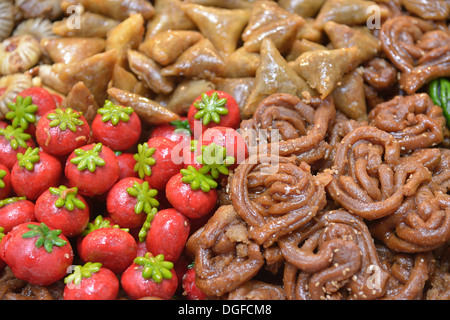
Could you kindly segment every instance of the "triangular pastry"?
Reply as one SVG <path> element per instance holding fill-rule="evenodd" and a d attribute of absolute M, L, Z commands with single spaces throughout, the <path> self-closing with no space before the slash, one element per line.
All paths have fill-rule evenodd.
<path fill-rule="evenodd" d="M 194 22 L 203 35 L 211 41 L 221 54 L 228 55 L 235 51 L 242 32 L 249 20 L 250 16 L 249 10 L 243 9 L 227 9 L 200 5 L 188 3 L 184 3 L 181 7 L 192 21 Z"/>
<path fill-rule="evenodd" d="M 193 78 L 211 78 L 222 73 L 225 67 L 225 62 L 209 39 L 203 38 L 180 55 L 176 61 L 172 64 L 163 68 L 161 71 L 161 75 L 166 76 L 183 76 Z"/>
<path fill-rule="evenodd" d="M 90 125 L 97 113 L 99 107 L 94 97 L 84 83 L 80 81 L 75 84 L 72 88 L 68 95 L 65 97 L 61 103 L 61 108 L 71 108 L 74 110 L 81 112 L 86 119 Z"/>
<path fill-rule="evenodd" d="M 140 44 L 138 50 L 154 60 L 161 65 L 166 66 L 173 63 L 184 51 L 203 38 L 203 36 L 200 32 L 191 30 L 166 30 L 158 33 L 149 39 Z"/>
<path fill-rule="evenodd" d="M 103 51 L 104 51 L 106 43 L 105 39 L 96 37 L 89 38 L 71 37 L 66 37 L 62 38 L 43 38 L 40 43 L 43 51 L 54 63 L 68 63 L 85 59 Z"/>
<path fill-rule="evenodd" d="M 270 39 L 267 38 L 262 41 L 261 48 L 261 63 L 256 73 L 255 80 L 255 86 L 251 93 L 243 110 L 244 117 L 251 117 L 259 104 L 263 99 L 274 93 L 287 93 L 301 97 L 304 92 L 306 92 L 310 95 L 315 95 L 315 93 L 301 77 L 291 68 Z"/>
<path fill-rule="evenodd" d="M 347 73 L 356 67 L 358 50 L 355 46 L 350 48 L 345 48 L 329 50 L 315 50 L 306 52 L 299 56 L 294 62 L 290 64 L 293 68 L 302 78 L 306 80 L 310 87 L 316 90 L 320 94 L 322 99 L 326 98 L 334 89 L 339 81 L 342 79 L 343 75 Z"/>

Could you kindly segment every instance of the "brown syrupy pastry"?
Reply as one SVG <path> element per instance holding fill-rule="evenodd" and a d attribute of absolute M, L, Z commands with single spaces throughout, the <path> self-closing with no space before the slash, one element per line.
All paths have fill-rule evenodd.
<path fill-rule="evenodd" d="M 376 5 L 377 3 L 373 1 L 359 0 L 327 0 L 323 5 L 316 17 L 314 24 L 318 29 L 322 29 L 327 21 L 333 21 L 337 23 L 349 25 L 362 25 L 366 23 L 373 13 L 372 7 Z M 381 19 L 385 18 L 388 12 L 385 8 L 380 6 L 379 9 L 379 18 Z"/>
<path fill-rule="evenodd" d="M 372 59 L 363 65 L 363 77 L 365 82 L 372 88 L 377 91 L 388 90 L 392 88 L 396 85 L 397 81 L 397 70 L 390 62 L 385 59 L 376 57 Z"/>
<path fill-rule="evenodd" d="M 355 70 L 345 75 L 342 79 L 340 84 L 338 84 L 331 94 L 335 104 L 336 110 L 340 111 L 352 119 L 363 121 L 367 120 L 367 113 L 366 98 L 364 88 L 364 80 L 359 69 L 355 69 Z"/>
<path fill-rule="evenodd" d="M 356 128 L 344 137 L 338 145 L 334 158 L 334 162 L 330 169 L 332 176 L 331 182 L 327 186 L 327 190 L 334 200 L 351 213 L 368 220 L 378 219 L 392 214 L 402 205 L 404 198 L 415 193 L 420 184 L 431 180 L 431 172 L 418 161 L 403 164 L 400 160 L 400 144 L 391 134 L 371 126 L 362 126 Z"/>
<path fill-rule="evenodd" d="M 61 4 L 61 8 L 66 11 L 69 6 L 79 4 L 83 6 L 85 10 L 91 12 L 106 16 L 116 20 L 122 21 L 128 18 L 132 14 L 139 12 L 146 20 L 153 17 L 155 10 L 151 2 L 144 0 L 126 0 L 122 1 L 110 0 L 63 0 Z"/>
<path fill-rule="evenodd" d="M 261 281 L 257 280 L 250 280 L 237 288 L 228 293 L 227 300 L 286 300 L 286 295 L 283 288 L 279 286 Z"/>
<path fill-rule="evenodd" d="M 278 4 L 285 9 L 290 12 L 292 12 L 306 18 L 311 18 L 316 16 L 319 11 L 321 7 L 327 0 L 278 0 Z"/>
<path fill-rule="evenodd" d="M 163 66 L 166 66 L 171 64 L 185 51 L 204 37 L 200 32 L 192 30 L 168 30 L 166 31 L 162 31 L 140 44 L 138 50 L 154 60 L 156 62 Z"/>
<path fill-rule="evenodd" d="M 230 94 L 235 100 L 238 104 L 240 108 L 241 117 L 244 118 L 243 111 L 243 106 L 245 106 L 252 91 L 255 85 L 255 81 L 254 77 L 243 77 L 239 78 L 216 78 L 212 80 L 217 90 L 221 90 Z"/>
<path fill-rule="evenodd" d="M 227 56 L 233 52 L 234 52 L 237 47 L 242 31 L 249 21 L 250 14 L 249 10 L 243 9 L 230 9 L 220 8 L 189 3 L 184 3 L 181 7 L 185 12 L 188 17 L 192 20 L 203 35 L 210 40 L 217 49 L 222 55 Z"/>
<path fill-rule="evenodd" d="M 359 50 L 355 47 L 348 48 L 344 48 L 328 50 L 315 50 L 306 52 L 302 54 L 294 61 L 290 64 L 295 71 L 304 79 L 307 81 L 308 85 L 319 93 L 322 99 L 326 98 L 332 92 L 344 75 L 354 69 L 358 64 L 358 56 Z"/>
<path fill-rule="evenodd" d="M 106 46 L 105 50 L 116 50 L 118 57 L 117 63 L 122 66 L 126 65 L 126 58 L 128 50 L 134 50 L 138 48 L 142 40 L 145 30 L 144 23 L 144 19 L 141 13 L 131 15 L 115 27 L 108 32 L 106 39 Z"/>
<path fill-rule="evenodd" d="M 150 96 L 151 93 L 149 88 L 141 81 L 137 78 L 134 73 L 117 64 L 114 67 L 113 73 L 111 81 L 111 86 L 116 88 L 135 93 L 142 96 Z"/>
<path fill-rule="evenodd" d="M 247 51 L 245 47 L 240 47 L 228 56 L 225 61 L 227 67 L 223 71 L 219 76 L 231 78 L 250 77 L 255 77 L 257 69 L 260 65 L 261 61 L 260 52 L 251 52 Z"/>
<path fill-rule="evenodd" d="M 86 11 L 79 15 L 79 22 L 70 17 L 55 21 L 52 26 L 52 31 L 57 35 L 64 37 L 106 37 L 107 33 L 112 29 L 118 25 L 120 21 L 103 16 L 99 14 L 94 13 Z"/>
<path fill-rule="evenodd" d="M 341 24 L 336 23 L 333 21 L 329 21 L 324 26 L 324 31 L 330 39 L 334 49 L 356 47 L 358 50 L 357 56 L 358 60 L 357 65 L 368 61 L 378 55 L 381 45 L 379 40 L 368 32 L 364 31 Z"/>
<path fill-rule="evenodd" d="M 386 288 L 386 293 L 382 300 L 419 300 L 423 298 L 423 292 L 430 275 L 433 269 L 432 255 L 431 252 L 414 254 L 402 253 L 396 252 L 380 245 L 377 248 L 378 255 L 383 268 L 387 272 L 391 275 L 389 278 Z"/>
<path fill-rule="evenodd" d="M 262 154 L 255 154 L 246 159 L 245 163 L 241 163 L 232 176 L 229 192 L 232 203 L 239 216 L 251 227 L 249 231 L 249 238 L 266 248 L 271 246 L 282 237 L 305 225 L 314 218 L 318 211 L 324 208 L 326 201 L 324 186 L 321 180 L 314 176 L 310 171 L 310 166 L 305 163 L 297 164 L 295 158 L 278 157 Z"/>
<path fill-rule="evenodd" d="M 264 265 L 264 260 L 261 251 L 260 246 L 248 237 L 248 227 L 235 211 L 232 205 L 219 207 L 214 214 L 203 227 L 198 230 L 189 238 L 186 249 L 191 255 L 195 257 L 195 262 L 194 266 L 196 275 L 196 283 L 197 287 L 209 296 L 215 297 L 219 297 L 237 288 L 253 278 Z"/>
<path fill-rule="evenodd" d="M 191 79 L 187 78 L 179 83 L 171 94 L 166 104 L 166 108 L 175 113 L 179 115 L 186 115 L 189 109 L 192 104 L 192 101 L 203 93 L 212 90 L 216 88 L 215 84 L 211 81 L 206 79 Z"/>
<path fill-rule="evenodd" d="M 81 112 L 89 124 L 91 124 L 97 114 L 97 111 L 99 107 L 94 97 L 84 83 L 85 82 L 80 81 L 74 85 L 68 94 L 61 103 L 61 108 L 71 108 L 74 110 Z"/>
<path fill-rule="evenodd" d="M 369 124 L 374 126 L 391 134 L 399 141 L 400 148 L 402 153 L 406 153 L 416 149 L 425 148 L 435 146 L 443 141 L 443 129 L 446 123 L 441 108 L 435 105 L 429 96 L 423 92 L 419 94 L 411 95 L 404 97 L 398 96 L 386 102 L 380 104 L 370 111 L 369 116 Z"/>
<path fill-rule="evenodd" d="M 262 100 L 251 119 L 242 121 L 241 124 L 242 135 L 249 140 L 247 143 L 251 151 L 258 152 L 265 150 L 270 153 L 285 156 L 296 155 L 298 159 L 311 165 L 318 160 L 326 157 L 329 147 L 325 140 L 325 136 L 330 124 L 333 120 L 335 112 L 334 102 L 331 97 L 324 100 L 317 98 L 313 98 L 310 100 L 301 100 L 298 96 L 282 93 L 270 95 L 270 96 Z M 267 135 L 265 142 L 262 138 Z"/>
<path fill-rule="evenodd" d="M 426 20 L 411 16 L 402 15 L 391 18 L 383 24 L 380 33 L 380 38 L 383 50 L 391 62 L 400 70 L 401 74 L 399 82 L 400 88 L 410 94 L 414 94 L 423 86 L 431 80 L 441 77 L 445 77 L 450 75 L 450 31 L 446 28 L 438 28 L 432 21 Z"/>
<path fill-rule="evenodd" d="M 300 28 L 304 22 L 304 19 L 300 16 L 289 12 L 280 7 L 277 3 L 265 1 L 256 1 L 254 5 L 250 19 L 248 24 L 243 32 L 241 37 L 244 42 L 244 48 L 251 52 L 258 52 L 261 48 L 262 41 L 267 38 L 271 40 L 279 52 L 283 54 L 290 50 L 292 43 L 295 39 Z"/>
<path fill-rule="evenodd" d="M 380 262 L 372 237 L 366 225 L 362 220 L 343 210 L 334 210 L 320 213 L 305 227 L 285 237 L 279 241 L 281 251 L 287 262 L 285 266 L 283 278 L 285 291 L 289 300 L 353 300 L 378 299 L 384 296 L 389 275 Z"/>
<path fill-rule="evenodd" d="M 144 54 L 138 51 L 134 50 L 128 50 L 127 55 L 128 66 L 137 77 L 149 88 L 155 93 L 170 94 L 174 89 L 175 84 L 174 80 L 170 77 L 162 76 L 161 71 L 162 67 Z"/>
<path fill-rule="evenodd" d="M 450 12 L 450 5 L 448 1 L 444 0 L 434 0 L 436 1 L 428 0 L 401 0 L 400 2 L 403 7 L 412 14 L 417 16 L 423 19 L 432 20 L 443 20 L 448 19 Z"/>
<path fill-rule="evenodd" d="M 313 89 L 292 69 L 273 43 L 270 39 L 266 38 L 262 42 L 260 54 L 261 58 L 261 63 L 256 71 L 255 82 L 255 86 L 243 110 L 245 117 L 251 117 L 255 111 L 260 102 L 272 94 L 279 93 L 286 93 L 301 97 L 305 91 L 305 93 L 310 95 L 316 95 Z"/>
<path fill-rule="evenodd" d="M 176 114 L 165 108 L 155 101 L 139 95 L 135 93 L 127 91 L 112 87 L 107 90 L 107 94 L 114 99 L 120 104 L 125 106 L 132 107 L 142 120 L 144 122 L 150 125 L 155 125 L 168 123 L 172 121 L 179 120 L 179 116 Z"/>
<path fill-rule="evenodd" d="M 62 38 L 43 38 L 40 43 L 43 50 L 43 54 L 48 55 L 51 60 L 55 63 L 63 63 L 67 64 L 74 61 L 79 61 L 92 56 L 105 50 L 106 42 L 105 38 L 89 37 L 82 38 L 80 37 L 64 37 Z"/>
<path fill-rule="evenodd" d="M 195 30 L 196 28 L 194 22 L 189 18 L 181 7 L 182 1 L 178 0 L 157 0 L 154 2 L 155 14 L 152 19 L 149 20 L 146 27 L 145 41 L 150 39 L 154 36 L 160 32 L 164 31 L 173 30 Z"/>

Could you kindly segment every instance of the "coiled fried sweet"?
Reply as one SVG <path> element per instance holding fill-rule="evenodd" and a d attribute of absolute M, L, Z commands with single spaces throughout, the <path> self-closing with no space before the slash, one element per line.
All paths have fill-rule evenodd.
<path fill-rule="evenodd" d="M 382 49 L 392 63 L 400 70 L 401 74 L 399 82 L 400 88 L 404 90 L 409 94 L 413 94 L 424 85 L 435 78 L 449 76 L 450 74 L 450 31 L 445 27 L 437 31 L 437 26 L 431 21 L 412 16 L 401 15 L 392 18 L 383 23 L 380 32 L 380 38 L 382 45 Z M 440 40 L 429 42 L 432 38 Z"/>
<path fill-rule="evenodd" d="M 321 212 L 315 219 L 305 227 L 285 237 L 278 242 L 282 253 L 287 262 L 285 267 L 283 280 L 287 298 L 293 300 L 318 300 L 377 299 L 384 296 L 389 275 L 381 266 L 372 237 L 366 225 L 362 220 L 343 210 Z"/>
<path fill-rule="evenodd" d="M 406 153 L 417 149 L 431 147 L 441 143 L 444 135 L 443 131 L 446 122 L 441 108 L 435 105 L 429 95 L 424 93 L 404 96 L 397 96 L 386 102 L 377 105 L 369 114 L 369 124 L 374 126 L 393 135 L 399 141 L 401 152 Z"/>
<path fill-rule="evenodd" d="M 234 207 L 241 218 L 252 227 L 249 231 L 249 237 L 266 248 L 270 246 L 281 237 L 305 225 L 325 206 L 326 202 L 324 183 L 310 172 L 310 168 L 306 163 L 296 164 L 294 158 L 279 157 L 272 163 L 259 159 L 255 156 L 250 156 L 245 163 L 239 165 L 232 178 L 229 193 Z"/>
<path fill-rule="evenodd" d="M 363 126 L 355 129 L 345 136 L 338 146 L 331 171 L 333 180 L 327 185 L 327 190 L 334 200 L 347 210 L 365 219 L 371 220 L 380 218 L 394 213 L 401 205 L 405 195 L 412 195 L 421 183 L 431 179 L 431 172 L 420 164 L 400 165 L 400 146 L 398 142 L 391 134 L 371 126 Z"/>

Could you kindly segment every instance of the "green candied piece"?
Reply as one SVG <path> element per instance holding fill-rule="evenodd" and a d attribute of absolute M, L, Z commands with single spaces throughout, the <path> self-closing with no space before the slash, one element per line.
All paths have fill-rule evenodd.
<path fill-rule="evenodd" d="M 150 212 L 149 214 L 148 212 L 146 219 L 143 224 L 138 234 L 138 237 L 140 242 L 144 242 L 146 239 L 146 237 L 151 226 L 151 223 L 154 218 L 154 217 L 158 211 L 157 208 L 152 208 Z"/>
<path fill-rule="evenodd" d="M 4 128 L 0 129 L 0 135 L 5 137 L 5 139 L 9 141 L 11 146 L 14 150 L 18 149 L 19 146 L 25 148 L 29 147 L 28 146 L 26 142 L 27 140 L 31 139 L 31 135 L 27 133 L 24 133 L 24 129 L 20 128 L 21 127 L 15 128 L 9 124 L 6 128 Z"/>
<path fill-rule="evenodd" d="M 127 188 L 127 192 L 129 195 L 137 198 L 137 203 L 135 206 L 134 210 L 136 214 L 140 214 L 143 210 L 147 214 L 151 213 L 152 208 L 159 206 L 159 202 L 155 198 L 158 192 L 156 189 L 150 189 L 149 183 L 145 180 L 141 185 L 137 182 L 134 183 L 133 187 Z"/>
<path fill-rule="evenodd" d="M 210 174 L 204 174 L 199 171 L 193 166 L 189 165 L 186 169 L 181 169 L 180 172 L 182 175 L 182 182 L 186 183 L 191 185 L 192 190 L 197 190 L 201 189 L 204 192 L 209 192 L 211 188 L 217 188 L 218 184 L 213 178 Z"/>
<path fill-rule="evenodd" d="M 19 95 L 15 98 L 15 102 L 9 102 L 7 105 L 10 110 L 5 116 L 5 119 L 12 120 L 11 125 L 15 128 L 19 127 L 26 131 L 30 123 L 36 123 L 36 118 L 35 114 L 38 110 L 38 106 L 32 103 L 32 96 L 23 97 Z"/>
<path fill-rule="evenodd" d="M 129 228 L 122 228 L 121 229 L 119 225 L 111 225 L 111 224 L 110 220 L 105 219 L 104 220 L 102 215 L 98 215 L 94 220 L 94 222 L 89 222 L 87 226 L 80 235 L 84 236 L 88 235 L 91 232 L 98 229 L 105 228 L 115 228 L 120 229 L 124 231 L 129 232 Z"/>
<path fill-rule="evenodd" d="M 50 120 L 49 127 L 55 127 L 59 126 L 60 130 L 64 131 L 68 129 L 73 132 L 77 132 L 77 126 L 82 126 L 85 122 L 80 119 L 81 113 L 75 111 L 71 108 L 62 109 L 58 108 L 51 113 L 46 116 Z"/>
<path fill-rule="evenodd" d="M 217 91 L 208 96 L 205 92 L 201 96 L 201 100 L 194 103 L 194 107 L 199 110 L 193 117 L 197 120 L 203 119 L 202 120 L 203 125 L 208 125 L 211 120 L 216 123 L 220 123 L 220 116 L 228 114 L 228 110 L 225 106 L 227 102 L 226 98 L 219 99 Z"/>
<path fill-rule="evenodd" d="M 32 171 L 34 168 L 34 164 L 38 162 L 39 162 L 40 158 L 39 153 L 39 149 L 38 147 L 34 148 L 28 147 L 25 153 L 18 153 L 17 155 L 18 165 L 28 170 L 28 171 Z"/>
<path fill-rule="evenodd" d="M 73 164 L 77 165 L 77 169 L 81 171 L 88 169 L 91 172 L 95 172 L 97 166 L 104 166 L 105 162 L 99 155 L 103 147 L 102 143 L 97 143 L 92 149 L 88 150 L 84 150 L 80 148 L 73 151 L 77 157 L 75 157 L 69 161 Z"/>
<path fill-rule="evenodd" d="M 113 104 L 110 100 L 106 100 L 104 105 L 103 107 L 98 109 L 97 112 L 98 114 L 102 115 L 101 121 L 106 122 L 110 121 L 113 125 L 117 125 L 120 121 L 127 122 L 129 121 L 129 118 L 130 114 L 134 112 L 134 109 L 130 107 L 126 107 L 118 105 Z"/>
<path fill-rule="evenodd" d="M 141 179 L 142 179 L 146 176 L 150 176 L 152 172 L 151 170 L 151 166 L 155 164 L 156 160 L 152 157 L 156 150 L 155 148 L 149 148 L 147 141 L 146 143 L 140 144 L 138 146 L 138 151 L 135 155 L 134 153 L 134 158 L 136 161 L 136 163 L 134 167 L 134 171 L 139 173 L 138 174 Z"/>
<path fill-rule="evenodd" d="M 98 262 L 88 262 L 83 265 L 84 266 L 78 265 L 76 265 L 73 269 L 73 273 L 69 275 L 64 278 L 64 283 L 66 284 L 70 284 L 79 285 L 84 278 L 89 278 L 95 273 L 99 272 L 101 267 L 102 267 L 102 264 Z"/>
<path fill-rule="evenodd" d="M 450 80 L 446 78 L 439 78 L 441 79 L 436 79 L 429 83 L 429 94 L 435 105 L 441 106 L 442 110 L 447 122 L 447 125 L 450 129 Z"/>
<path fill-rule="evenodd" d="M 9 198 L 8 198 L 0 200 L 0 208 L 9 204 L 11 204 L 22 200 L 26 200 L 26 197 L 11 197 Z"/>
<path fill-rule="evenodd" d="M 55 202 L 55 207 L 60 208 L 65 207 L 67 210 L 72 211 L 76 208 L 82 210 L 86 208 L 86 205 L 81 200 L 77 198 L 78 191 L 78 187 L 68 188 L 62 184 L 59 188 L 53 187 L 49 187 L 49 192 L 53 195 L 60 196 Z"/>
<path fill-rule="evenodd" d="M 202 154 L 196 157 L 197 162 L 203 165 L 199 170 L 201 173 L 205 174 L 210 173 L 213 178 L 216 179 L 218 178 L 220 174 L 229 175 L 228 167 L 235 163 L 235 158 L 231 156 L 226 156 L 226 148 L 218 145 L 212 142 L 209 146 L 202 146 Z"/>
<path fill-rule="evenodd" d="M 190 135 L 192 135 L 192 131 L 188 120 L 175 120 L 168 123 L 176 128 L 175 129 L 174 132 L 187 133 Z"/>
<path fill-rule="evenodd" d="M 39 225 L 30 224 L 27 226 L 30 230 L 22 235 L 22 238 L 30 238 L 37 237 L 35 244 L 37 248 L 44 246 L 44 249 L 50 254 L 53 250 L 53 246 L 62 247 L 68 242 L 58 236 L 63 232 L 59 229 L 51 230 L 44 222 Z"/>
<path fill-rule="evenodd" d="M 7 172 L 4 170 L 0 170 L 0 188 L 5 188 L 6 185 L 4 181 L 3 182 L 3 178 L 6 176 Z"/>
<path fill-rule="evenodd" d="M 5 235 L 4 230 L 4 228 L 2 227 L 0 227 L 0 242 L 2 240 Z"/>
<path fill-rule="evenodd" d="M 151 279 L 157 283 L 161 283 L 163 279 L 172 279 L 172 274 L 170 270 L 173 269 L 174 265 L 172 262 L 164 260 L 164 255 L 160 254 L 154 257 L 148 252 L 142 257 L 137 257 L 134 259 L 134 263 L 140 266 L 143 266 L 142 275 L 144 279 Z"/>

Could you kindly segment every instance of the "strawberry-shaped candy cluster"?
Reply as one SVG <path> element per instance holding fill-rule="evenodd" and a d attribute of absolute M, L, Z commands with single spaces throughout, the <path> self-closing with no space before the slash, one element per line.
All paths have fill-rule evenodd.
<path fill-rule="evenodd" d="M 145 124 L 132 107 L 106 100 L 89 123 L 80 111 L 71 108 L 44 88 L 36 87 L 22 92 L 9 105 L 10 111 L 0 125 L 0 228 L 2 236 L 0 242 L 0 267 L 8 266 L 17 278 L 38 285 L 49 285 L 60 280 L 65 285 L 64 300 L 114 300 L 125 294 L 128 299 L 154 298 L 159 299 L 172 299 L 175 295 L 187 299 L 205 299 L 205 295 L 196 288 L 192 268 L 187 267 L 194 261 L 184 254 L 187 241 L 190 235 L 204 224 L 217 207 L 218 191 L 226 186 L 228 178 L 237 165 L 249 155 L 243 138 L 237 131 L 240 121 L 238 104 L 230 95 L 221 91 L 206 92 L 193 101 L 190 111 L 177 120 L 157 125 Z"/>

